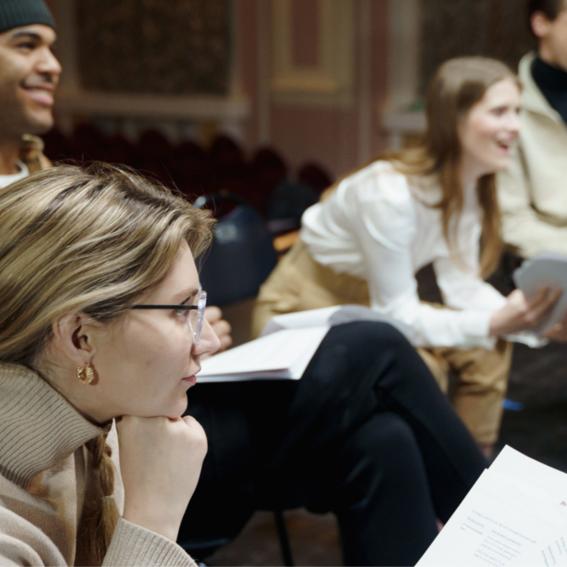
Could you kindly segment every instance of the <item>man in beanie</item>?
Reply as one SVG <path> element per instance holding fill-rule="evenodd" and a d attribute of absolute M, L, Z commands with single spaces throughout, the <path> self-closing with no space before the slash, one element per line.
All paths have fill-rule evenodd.
<path fill-rule="evenodd" d="M 25 176 L 30 172 L 46 164 L 41 153 L 42 144 L 40 139 L 34 136 L 47 132 L 53 126 L 53 113 L 54 95 L 62 68 L 51 50 L 56 38 L 53 17 L 43 0 L 0 0 L 0 106 L 2 110 L 0 114 L 0 185 L 5 185 Z"/>

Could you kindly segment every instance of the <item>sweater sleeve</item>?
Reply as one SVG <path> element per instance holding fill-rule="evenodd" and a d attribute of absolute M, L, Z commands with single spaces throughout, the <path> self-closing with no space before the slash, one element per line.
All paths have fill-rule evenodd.
<path fill-rule="evenodd" d="M 0 565 L 4 566 L 47 565 L 65 565 L 66 561 L 56 544 L 44 531 L 22 516 L 10 509 L 0 506 Z"/>
<path fill-rule="evenodd" d="M 515 246 L 523 257 L 530 257 L 539 252 L 552 250 L 560 253 L 567 254 L 567 225 L 559 226 L 546 221 L 539 216 L 533 207 L 530 196 L 531 190 L 528 178 L 528 174 L 524 168 L 520 150 L 517 149 L 511 167 L 500 172 L 497 177 L 498 196 L 502 213 L 503 231 L 503 236 L 505 243 Z"/>
<path fill-rule="evenodd" d="M 129 565 L 139 567 L 151 566 L 192 567 L 197 567 L 195 561 L 176 543 L 156 533 L 121 518 L 118 523 L 103 562 L 103 566 Z"/>
<path fill-rule="evenodd" d="M 103 562 L 105 566 L 117 566 L 156 567 L 160 566 L 185 567 L 198 567 L 193 559 L 176 543 L 160 535 L 120 518 Z M 0 565 L 10 567 L 29 565 L 65 565 L 66 561 L 53 541 L 41 529 L 12 511 L 0 506 Z"/>
<path fill-rule="evenodd" d="M 490 311 L 477 309 L 455 310 L 435 307 L 419 301 L 411 253 L 412 246 L 417 236 L 417 218 L 414 201 L 404 175 L 391 175 L 377 176 L 380 187 L 362 188 L 353 193 L 355 202 L 351 204 L 356 211 L 356 221 L 351 224 L 366 263 L 372 307 L 399 328 L 415 346 L 493 347 L 494 341 L 489 335 Z M 382 198 L 376 199 L 376 194 L 380 194 Z"/>

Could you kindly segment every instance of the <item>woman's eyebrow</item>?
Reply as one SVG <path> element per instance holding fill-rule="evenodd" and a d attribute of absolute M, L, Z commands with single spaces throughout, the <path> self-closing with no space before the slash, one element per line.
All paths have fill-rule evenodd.
<path fill-rule="evenodd" d="M 186 293 L 189 293 L 189 295 L 185 297 L 182 301 L 179 302 L 179 304 L 184 304 L 195 297 L 199 292 L 200 288 L 194 288 L 188 292 L 184 292 L 183 295 Z"/>

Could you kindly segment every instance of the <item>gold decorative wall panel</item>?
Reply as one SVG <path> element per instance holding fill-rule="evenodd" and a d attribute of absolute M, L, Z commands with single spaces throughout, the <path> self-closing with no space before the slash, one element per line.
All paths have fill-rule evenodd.
<path fill-rule="evenodd" d="M 354 54 L 354 40 L 353 36 L 354 6 L 353 0 L 302 0 L 311 3 L 308 7 L 300 2 L 288 0 L 272 0 L 272 66 L 271 89 L 275 100 L 279 103 L 317 105 L 349 105 L 352 101 Z M 295 30 L 293 24 L 294 20 L 302 15 L 302 11 L 309 11 L 310 19 L 317 20 L 316 25 L 307 38 L 303 37 L 301 41 L 312 41 L 313 61 L 310 65 L 298 63 L 294 57 Z M 310 46 L 303 43 L 305 51 Z M 303 29 L 303 32 L 308 34 L 309 30 Z"/>
<path fill-rule="evenodd" d="M 197 94 L 226 95 L 230 89 L 231 43 L 231 28 L 232 10 L 230 0 L 79 0 L 77 4 L 77 36 L 79 51 L 79 78 L 82 86 L 94 91 L 190 95 Z"/>

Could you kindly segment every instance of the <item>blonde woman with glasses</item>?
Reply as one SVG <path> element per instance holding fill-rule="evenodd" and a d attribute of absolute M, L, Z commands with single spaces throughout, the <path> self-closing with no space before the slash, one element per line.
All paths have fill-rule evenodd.
<path fill-rule="evenodd" d="M 211 238 L 211 219 L 189 203 L 129 171 L 101 165 L 84 171 L 72 166 L 60 166 L 0 189 L 0 431 L 0 565 L 194 565 L 192 558 L 174 542 L 186 507 L 195 489 L 207 447 L 204 431 L 195 419 L 185 416 L 188 389 L 195 385 L 200 357 L 218 349 L 219 341 L 204 318 L 206 295 L 200 288 L 194 260 Z M 107 438 L 113 419 L 117 417 L 120 473 L 115 476 Z"/>

